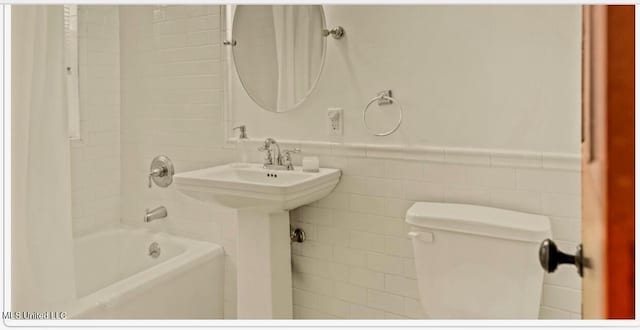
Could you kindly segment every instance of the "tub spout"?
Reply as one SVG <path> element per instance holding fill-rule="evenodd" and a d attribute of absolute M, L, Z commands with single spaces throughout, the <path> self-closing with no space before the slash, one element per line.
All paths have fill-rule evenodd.
<path fill-rule="evenodd" d="M 168 216 L 167 211 L 165 207 L 163 205 L 152 210 L 146 209 L 146 212 L 144 218 L 144 222 L 148 223 L 154 220 L 164 218 Z"/>

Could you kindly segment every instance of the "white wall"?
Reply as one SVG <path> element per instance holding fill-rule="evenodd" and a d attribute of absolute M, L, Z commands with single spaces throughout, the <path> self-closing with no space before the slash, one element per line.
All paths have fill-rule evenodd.
<path fill-rule="evenodd" d="M 71 142 L 72 194 L 72 214 L 74 235 L 78 235 L 120 223 L 120 50 L 118 6 L 79 6 L 78 36 L 79 60 L 79 88 L 81 124 L 81 140 Z"/>
<path fill-rule="evenodd" d="M 581 15 L 579 6 L 324 6 L 328 26 L 344 26 L 347 35 L 341 40 L 328 39 L 325 67 L 316 90 L 297 111 L 285 114 L 275 114 L 260 110 L 248 97 L 237 79 L 233 80 L 233 124 L 246 124 L 253 137 L 275 136 L 284 139 L 391 144 L 413 144 L 434 146 L 520 150 L 577 154 L 579 144 Z M 398 133 L 385 138 L 374 137 L 367 134 L 361 123 L 362 108 L 379 91 L 390 88 L 405 108 L 405 119 Z M 327 107 L 343 107 L 345 114 L 344 137 L 330 139 L 324 130 Z M 398 111 L 392 106 L 387 106 L 386 112 Z"/>
<path fill-rule="evenodd" d="M 165 188 L 147 188 L 147 177 L 151 160 L 157 155 L 166 155 L 174 162 L 176 173 L 233 161 L 233 152 L 219 148 L 223 140 L 220 47 L 220 6 L 120 6 L 121 27 L 120 31 L 121 45 L 122 101 L 121 124 L 122 221 L 126 224 L 145 227 L 220 244 L 225 248 L 226 257 L 225 294 L 225 318 L 235 318 L 236 311 L 235 264 L 235 248 L 236 226 L 233 215 L 227 211 L 214 208 L 183 195 L 172 186 Z M 144 224 L 142 219 L 146 208 L 154 208 L 163 204 L 169 213 L 166 219 Z"/>
<path fill-rule="evenodd" d="M 292 212 L 292 224 L 305 230 L 309 241 L 293 245 L 294 318 L 424 318 L 420 307 L 411 245 L 404 220 L 405 211 L 415 201 L 437 201 L 479 204 L 551 216 L 553 236 L 563 250 L 573 251 L 580 239 L 579 117 L 580 113 L 580 6 L 516 7 L 490 6 L 324 6 L 329 26 L 340 25 L 346 29 L 346 37 L 338 41 L 329 38 L 325 67 L 317 89 L 297 111 L 275 114 L 263 111 L 249 100 L 232 70 L 232 94 L 228 125 L 247 124 L 250 137 L 259 139 L 269 136 L 301 146 L 305 155 L 319 155 L 322 166 L 343 169 L 343 176 L 335 191 L 325 199 Z M 580 281 L 574 269 L 567 267 L 545 277 L 540 318 L 580 318 Z M 406 109 L 405 120 L 398 134 L 384 138 L 368 136 L 360 123 L 361 109 L 372 96 L 382 89 L 391 89 Z M 325 132 L 326 107 L 344 107 L 346 119 L 343 138 L 328 137 Z M 431 147 L 424 154 L 406 146 Z M 254 151 L 252 160 L 261 161 L 262 155 Z M 464 148 L 465 152 L 454 152 L 451 148 Z M 393 145 L 393 149 L 382 149 L 381 145 Z"/>

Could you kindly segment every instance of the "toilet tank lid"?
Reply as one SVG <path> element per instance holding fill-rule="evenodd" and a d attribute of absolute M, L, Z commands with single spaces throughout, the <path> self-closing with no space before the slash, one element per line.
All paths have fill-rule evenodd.
<path fill-rule="evenodd" d="M 468 233 L 514 240 L 537 242 L 551 237 L 550 223 L 549 218 L 545 216 L 496 208 L 475 205 L 448 203 L 416 202 L 406 213 L 406 223 L 419 227 Z"/>

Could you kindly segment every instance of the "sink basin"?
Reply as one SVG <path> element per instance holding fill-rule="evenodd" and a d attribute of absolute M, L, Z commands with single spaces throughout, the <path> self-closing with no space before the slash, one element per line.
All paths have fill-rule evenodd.
<path fill-rule="evenodd" d="M 318 173 L 302 172 L 300 168 L 291 171 L 279 170 L 268 170 L 263 168 L 262 164 L 246 164 L 242 168 L 227 164 L 193 171 L 176 174 L 174 179 L 177 189 L 190 196 L 197 199 L 218 204 L 222 206 L 238 209 L 251 208 L 269 209 L 273 211 L 282 210 L 289 210 L 315 201 L 328 195 L 338 182 L 341 174 L 340 169 L 321 168 Z"/>

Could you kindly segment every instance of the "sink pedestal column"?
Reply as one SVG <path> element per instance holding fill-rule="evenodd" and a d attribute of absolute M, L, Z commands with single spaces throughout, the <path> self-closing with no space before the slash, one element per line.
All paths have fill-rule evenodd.
<path fill-rule="evenodd" d="M 239 319 L 292 319 L 292 292 L 289 211 L 270 213 L 249 209 L 239 209 L 237 213 L 238 229 L 237 257 L 237 315 Z"/>

